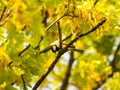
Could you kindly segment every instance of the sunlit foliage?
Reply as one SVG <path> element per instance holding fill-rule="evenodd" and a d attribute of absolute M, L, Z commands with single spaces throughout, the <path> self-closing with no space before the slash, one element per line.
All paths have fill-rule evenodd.
<path fill-rule="evenodd" d="M 22 90 L 27 90 L 28 88 L 32 89 L 34 85 L 39 79 L 48 69 L 56 57 L 57 53 L 52 52 L 51 47 L 53 45 L 57 45 L 57 47 L 62 48 L 66 47 L 69 43 L 71 41 L 76 37 L 88 31 L 92 28 L 96 26 L 101 20 L 106 19 L 106 22 L 95 30 L 95 32 L 90 33 L 90 34 L 80 38 L 71 45 L 57 63 L 53 70 L 51 71 L 39 87 L 42 90 L 46 88 L 49 90 L 59 90 L 62 84 L 63 83 L 70 56 L 70 52 L 73 51 L 74 53 L 74 62 L 71 71 L 70 70 L 71 75 L 68 83 L 67 90 L 73 88 L 76 90 L 96 90 L 101 87 L 104 90 L 120 90 L 120 53 L 119 49 L 120 37 L 120 1 L 118 0 L 0 0 L 0 90 L 17 90 L 16 85 Z M 60 32 L 58 32 L 58 29 L 61 29 L 61 35 L 62 41 L 66 37 L 67 37 L 71 34 L 72 36 L 63 42 L 61 47 L 59 44 L 60 38 Z"/>

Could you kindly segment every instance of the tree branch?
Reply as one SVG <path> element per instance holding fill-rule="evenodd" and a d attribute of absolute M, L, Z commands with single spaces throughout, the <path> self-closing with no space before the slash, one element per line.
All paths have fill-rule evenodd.
<path fill-rule="evenodd" d="M 95 7 L 99 0 L 95 0 L 91 7 L 89 8 L 91 9 Z"/>
<path fill-rule="evenodd" d="M 68 11 L 66 11 L 65 14 L 64 14 L 54 21 L 44 30 L 47 31 L 56 23 L 61 19 L 66 16 L 76 17 L 78 16 L 68 14 Z"/>
<path fill-rule="evenodd" d="M 58 26 L 59 38 L 59 48 L 62 49 L 62 34 L 60 24 L 60 22 L 57 22 Z"/>
<path fill-rule="evenodd" d="M 73 48 L 68 49 L 71 51 L 74 51 L 82 54 L 84 51 L 84 50 Z"/>
<path fill-rule="evenodd" d="M 50 24 L 45 30 L 46 31 L 47 31 L 56 23 L 61 19 L 66 16 L 72 16 L 68 14 L 69 12 L 69 6 L 71 2 L 71 0 L 68 0 L 68 3 L 66 12 L 61 16 Z"/>
<path fill-rule="evenodd" d="M 49 46 L 39 52 L 39 54 L 44 53 L 50 50 L 52 46 L 52 45 Z M 73 35 L 71 33 L 70 35 L 63 39 L 62 42 L 63 42 L 68 39 Z"/>
<path fill-rule="evenodd" d="M 61 16 L 49 25 L 45 30 L 46 31 L 47 31 L 56 23 L 65 16 L 67 15 L 65 14 Z"/>
<path fill-rule="evenodd" d="M 73 39 L 67 46 L 67 49 L 69 47 L 76 41 L 81 37 L 87 35 L 92 32 L 93 32 L 98 28 L 104 23 L 106 22 L 106 18 L 103 18 L 101 22 L 100 22 L 90 30 L 82 34 L 80 34 L 77 36 L 75 36 L 77 37 Z M 39 53 L 44 53 L 51 49 L 51 46 L 48 47 L 40 51 Z M 69 35 L 69 36 L 62 40 L 62 42 L 66 40 L 72 36 L 72 34 Z"/>
<path fill-rule="evenodd" d="M 69 47 L 81 37 L 85 36 L 93 32 L 97 29 L 104 23 L 106 22 L 106 18 L 103 18 L 102 21 L 101 21 L 95 26 L 90 30 L 82 34 L 80 34 L 73 39 L 66 47 L 67 49 Z"/>
<path fill-rule="evenodd" d="M 114 73 L 118 71 L 120 71 L 120 70 L 116 68 L 115 63 L 116 57 L 117 59 L 118 52 L 120 49 L 120 44 L 119 44 L 114 54 L 114 57 L 111 63 L 110 64 L 111 68 L 112 66 L 112 72 L 109 76 L 108 74 L 108 78 L 103 80 L 102 80 L 101 84 L 99 84 L 92 90 L 96 90 L 102 86 L 108 79 L 109 78 L 113 77 Z"/>
<path fill-rule="evenodd" d="M 2 20 L 5 12 L 7 8 L 5 5 L 4 8 L 0 17 L 0 22 Z"/>
<path fill-rule="evenodd" d="M 115 65 L 115 61 L 118 55 L 118 51 L 120 50 L 120 44 L 119 44 L 114 54 L 114 57 L 111 63 L 110 64 L 112 67 L 113 71 L 117 71 L 117 69 Z"/>
<path fill-rule="evenodd" d="M 22 78 L 24 90 L 28 90 L 27 89 L 25 82 L 23 75 L 21 75 L 21 80 Z"/>
<path fill-rule="evenodd" d="M 9 20 L 9 17 L 11 13 L 11 10 L 8 10 L 8 12 L 7 13 L 6 16 L 4 17 L 4 13 L 5 13 L 6 9 L 5 10 L 3 10 L 4 13 L 2 14 L 2 16 L 1 15 L 0 26 L 4 25 Z M 3 17 L 4 17 L 4 18 Z"/>
<path fill-rule="evenodd" d="M 90 30 L 89 31 L 84 33 L 77 36 L 64 48 L 59 51 L 56 57 L 53 61 L 49 68 L 48 69 L 37 82 L 34 86 L 32 90 L 36 90 L 39 86 L 44 80 L 53 69 L 56 64 L 57 63 L 59 59 L 62 55 L 63 54 L 67 51 L 68 51 L 68 48 L 81 37 L 82 37 L 89 34 L 93 32 L 98 28 L 104 23 L 105 23 L 106 19 L 105 17 L 104 19 L 95 26 Z"/>
<path fill-rule="evenodd" d="M 95 3 L 94 1 L 93 6 L 95 6 L 99 0 L 95 0 Z"/>
<path fill-rule="evenodd" d="M 64 49 L 61 49 L 58 53 L 56 57 L 48 69 L 45 74 L 42 75 L 42 76 L 37 82 L 34 86 L 32 90 L 36 90 L 43 81 L 53 69 L 56 64 L 61 56 L 63 54 L 68 50 Z"/>
<path fill-rule="evenodd" d="M 26 48 L 21 51 L 18 55 L 19 56 L 21 56 L 24 52 L 30 48 L 30 44 L 29 43 L 27 47 L 26 45 Z"/>
<path fill-rule="evenodd" d="M 65 76 L 65 79 L 64 77 L 62 85 L 60 89 L 61 90 L 66 90 L 67 86 L 68 86 L 68 82 L 71 74 L 72 67 L 74 60 L 74 54 L 72 50 L 70 53 L 70 58 L 69 62 Z"/>
<path fill-rule="evenodd" d="M 42 43 L 43 37 L 44 36 L 41 36 L 39 41 L 38 44 L 34 49 L 39 49 L 40 45 L 41 41 Z"/>

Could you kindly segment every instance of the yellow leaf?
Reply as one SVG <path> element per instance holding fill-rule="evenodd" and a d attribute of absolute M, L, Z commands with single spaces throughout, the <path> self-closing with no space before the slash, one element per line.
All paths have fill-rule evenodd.
<path fill-rule="evenodd" d="M 13 22 L 16 26 L 20 33 L 21 31 L 21 30 L 26 23 L 27 22 L 29 22 L 30 24 L 30 20 L 28 18 L 27 14 L 25 12 L 27 9 L 27 7 L 25 3 L 21 0 L 15 0 L 17 1 L 13 4 L 12 8 L 12 12 L 13 20 L 12 19 Z M 28 24 L 29 23 L 27 23 L 27 24 Z"/>
<path fill-rule="evenodd" d="M 0 47 L 0 71 L 3 69 L 7 69 L 7 67 L 10 62 L 9 56 L 7 55 L 5 51 L 6 49 L 6 45 L 4 45 Z M 3 68 L 2 66 L 4 62 L 5 66 Z"/>
<path fill-rule="evenodd" d="M 79 40 L 75 42 L 75 47 L 79 49 L 80 49 L 84 47 L 83 42 L 80 40 Z"/>
<path fill-rule="evenodd" d="M 4 82 L 4 83 L 0 85 L 0 90 L 4 90 L 4 89 L 6 86 L 6 82 Z"/>
<path fill-rule="evenodd" d="M 46 62 L 44 66 L 45 69 L 48 69 L 49 65 L 50 66 L 54 59 L 52 58 L 54 57 L 50 57 L 46 59 Z"/>

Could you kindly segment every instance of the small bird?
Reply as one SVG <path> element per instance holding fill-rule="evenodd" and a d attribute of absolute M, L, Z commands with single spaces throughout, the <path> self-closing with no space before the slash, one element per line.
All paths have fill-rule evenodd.
<path fill-rule="evenodd" d="M 59 47 L 56 45 L 52 45 L 51 48 L 52 52 L 57 53 L 55 52 L 59 51 Z"/>

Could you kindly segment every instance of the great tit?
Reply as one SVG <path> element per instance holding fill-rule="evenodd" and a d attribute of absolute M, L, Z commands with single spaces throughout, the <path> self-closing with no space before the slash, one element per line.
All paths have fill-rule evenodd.
<path fill-rule="evenodd" d="M 56 45 L 52 45 L 51 48 L 52 52 L 57 53 L 55 52 L 59 51 L 59 47 Z"/>

